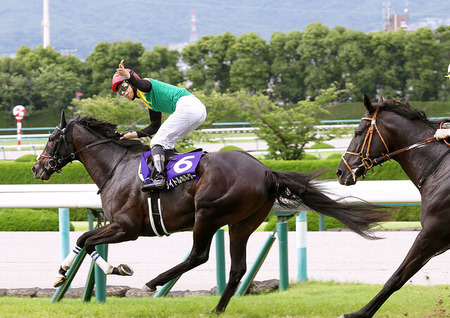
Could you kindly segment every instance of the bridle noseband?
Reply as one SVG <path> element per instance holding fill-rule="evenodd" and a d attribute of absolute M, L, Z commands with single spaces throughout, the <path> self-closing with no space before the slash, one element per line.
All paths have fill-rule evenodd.
<path fill-rule="evenodd" d="M 373 171 L 373 166 L 380 163 L 375 161 L 378 159 L 370 159 L 369 154 L 371 145 L 374 131 L 376 131 L 385 147 L 388 154 L 390 153 L 389 149 L 376 124 L 376 119 L 379 108 L 377 108 L 374 113 L 373 117 L 364 117 L 360 120 L 370 120 L 371 124 L 367 132 L 360 150 L 357 154 L 356 152 L 345 151 L 342 156 L 342 160 L 349 170 L 355 182 L 358 177 L 355 172 L 360 168 L 364 168 L 363 177 L 364 179 L 368 170 Z M 362 163 L 354 170 L 352 169 L 345 158 L 345 154 L 355 155 L 361 157 Z M 385 161 L 390 159 L 388 157 Z M 365 147 L 366 151 L 364 152 Z"/>
<path fill-rule="evenodd" d="M 342 156 L 342 160 L 349 170 L 355 182 L 358 177 L 355 172 L 360 168 L 364 168 L 364 172 L 361 175 L 364 179 L 368 170 L 373 171 L 373 167 L 376 165 L 380 165 L 385 162 L 390 160 L 392 156 L 396 155 L 403 152 L 422 146 L 437 139 L 434 136 L 422 141 L 416 143 L 393 152 L 390 152 L 388 147 L 378 128 L 376 124 L 376 119 L 379 108 L 376 108 L 373 117 L 363 117 L 362 120 L 371 120 L 371 125 L 368 130 L 364 139 L 361 149 L 359 153 L 347 151 L 346 150 Z M 369 156 L 370 149 L 374 131 L 377 132 L 381 140 L 384 145 L 387 152 L 380 157 L 372 159 Z M 361 158 L 362 162 L 356 169 L 352 169 L 345 158 L 345 154 L 349 154 L 358 156 Z M 440 124 L 441 128 L 442 126 L 445 122 L 445 121 Z M 364 154 L 364 148 L 367 148 L 365 152 Z M 444 140 L 447 145 L 449 144 Z"/>

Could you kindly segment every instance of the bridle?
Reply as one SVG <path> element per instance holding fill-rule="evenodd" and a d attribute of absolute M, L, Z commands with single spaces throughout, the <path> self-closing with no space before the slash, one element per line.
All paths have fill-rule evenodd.
<path fill-rule="evenodd" d="M 364 117 L 360 120 L 370 120 L 371 124 L 365 136 L 364 141 L 360 150 L 357 154 L 356 152 L 345 151 L 342 156 L 342 160 L 346 166 L 349 170 L 355 182 L 358 177 L 355 172 L 364 167 L 364 171 L 361 175 L 364 179 L 368 170 L 373 171 L 373 167 L 376 165 L 380 165 L 385 162 L 390 160 L 392 156 L 396 155 L 401 153 L 418 147 L 423 146 L 428 143 L 437 140 L 434 136 L 422 141 L 416 143 L 393 152 L 390 152 L 388 147 L 378 128 L 376 124 L 376 119 L 379 108 L 376 109 L 372 117 Z M 374 131 L 376 131 L 382 142 L 386 150 L 387 154 L 384 154 L 380 157 L 372 159 L 369 156 L 370 149 Z M 362 161 L 360 165 L 353 170 L 350 166 L 345 158 L 345 154 L 355 155 L 360 157 Z M 440 124 L 441 129 L 445 121 Z M 444 140 L 445 143 L 450 146 L 448 142 Z M 365 147 L 367 149 L 364 151 Z"/>
<path fill-rule="evenodd" d="M 61 124 L 56 127 L 56 131 L 60 132 L 55 143 L 54 147 L 51 148 L 47 143 L 45 147 L 45 150 L 49 155 L 40 154 L 38 158 L 42 157 L 48 159 L 45 164 L 38 160 L 39 164 L 45 171 L 49 175 L 55 172 L 60 173 L 63 167 L 69 163 L 77 159 L 77 155 L 83 151 L 92 147 L 118 139 L 119 133 L 117 138 L 103 139 L 87 145 L 78 150 L 74 150 L 73 137 L 73 128 L 81 116 L 78 116 L 72 120 L 68 121 L 65 127 L 61 129 Z"/>

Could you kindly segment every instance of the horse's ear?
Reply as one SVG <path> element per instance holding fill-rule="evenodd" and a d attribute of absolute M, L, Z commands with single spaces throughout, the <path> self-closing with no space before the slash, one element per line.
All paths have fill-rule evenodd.
<path fill-rule="evenodd" d="M 61 113 L 61 118 L 59 127 L 62 129 L 65 128 L 66 124 L 65 113 L 63 109 Z"/>
<path fill-rule="evenodd" d="M 366 108 L 369 113 L 372 113 L 375 109 L 371 102 L 370 98 L 365 94 L 364 95 L 364 104 Z"/>

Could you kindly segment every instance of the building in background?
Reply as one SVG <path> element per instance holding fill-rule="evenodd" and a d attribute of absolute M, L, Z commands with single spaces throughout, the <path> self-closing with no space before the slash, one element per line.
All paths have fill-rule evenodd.
<path fill-rule="evenodd" d="M 408 1 L 405 1 L 404 13 L 402 14 L 391 13 L 391 5 L 390 1 L 385 1 L 387 2 L 383 2 L 383 21 L 384 19 L 383 31 L 387 32 L 388 31 L 396 31 L 400 29 L 408 30 L 409 13 L 408 6 Z"/>

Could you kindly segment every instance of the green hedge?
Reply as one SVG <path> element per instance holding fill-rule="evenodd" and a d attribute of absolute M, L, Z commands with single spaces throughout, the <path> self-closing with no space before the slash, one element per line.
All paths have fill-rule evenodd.
<path fill-rule="evenodd" d="M 225 146 L 220 149 L 219 152 L 230 151 L 245 151 L 241 148 L 236 146 L 230 145 L 226 146 Z"/>
<path fill-rule="evenodd" d="M 320 169 L 324 169 L 324 174 L 320 179 L 336 180 L 336 176 L 335 172 L 340 163 L 340 159 L 326 159 L 322 160 L 295 160 L 291 161 L 271 160 L 262 160 L 262 162 L 272 170 L 287 171 L 309 172 Z M 385 162 L 382 167 L 378 166 L 374 168 L 375 172 L 369 171 L 366 176 L 366 180 L 408 180 L 409 178 L 398 163 L 394 161 Z"/>
<path fill-rule="evenodd" d="M 319 231 L 319 214 L 314 212 L 308 211 L 307 214 L 307 231 Z M 327 216 L 325 216 L 325 229 L 340 228 L 346 228 L 343 224 L 335 219 Z M 268 220 L 268 223 L 264 226 L 264 231 L 274 231 L 276 226 L 277 221 L 277 217 L 271 213 L 271 215 Z M 296 219 L 297 218 L 293 217 L 288 220 L 288 231 L 296 231 Z"/>
<path fill-rule="evenodd" d="M 35 179 L 31 170 L 34 162 L 5 161 L 0 161 L 0 184 L 36 184 L 41 183 L 64 184 L 84 184 L 93 182 L 83 165 L 78 162 L 71 163 L 64 167 L 61 174 L 54 173 L 49 181 L 44 181 Z M 324 169 L 324 174 L 320 179 L 327 179 L 336 180 L 335 171 L 340 162 L 340 159 L 325 159 L 323 160 L 295 160 L 291 161 L 273 160 L 260 160 L 272 170 L 287 171 L 309 172 L 320 169 Z M 407 180 L 409 179 L 396 161 L 391 161 L 383 164 L 383 167 L 375 167 L 375 172 L 368 171 L 366 180 Z"/>
<path fill-rule="evenodd" d="M 59 220 L 58 215 L 54 211 L 41 209 L 0 209 L 0 231 L 59 231 Z M 73 232 L 74 228 L 71 223 L 70 228 Z"/>
<path fill-rule="evenodd" d="M 39 184 L 43 183 L 62 184 L 80 184 L 93 183 L 93 182 L 83 165 L 79 162 L 75 162 L 67 165 L 63 170 L 62 174 L 54 173 L 51 177 L 49 181 L 36 180 L 31 170 L 35 162 L 0 161 L 0 184 Z"/>

